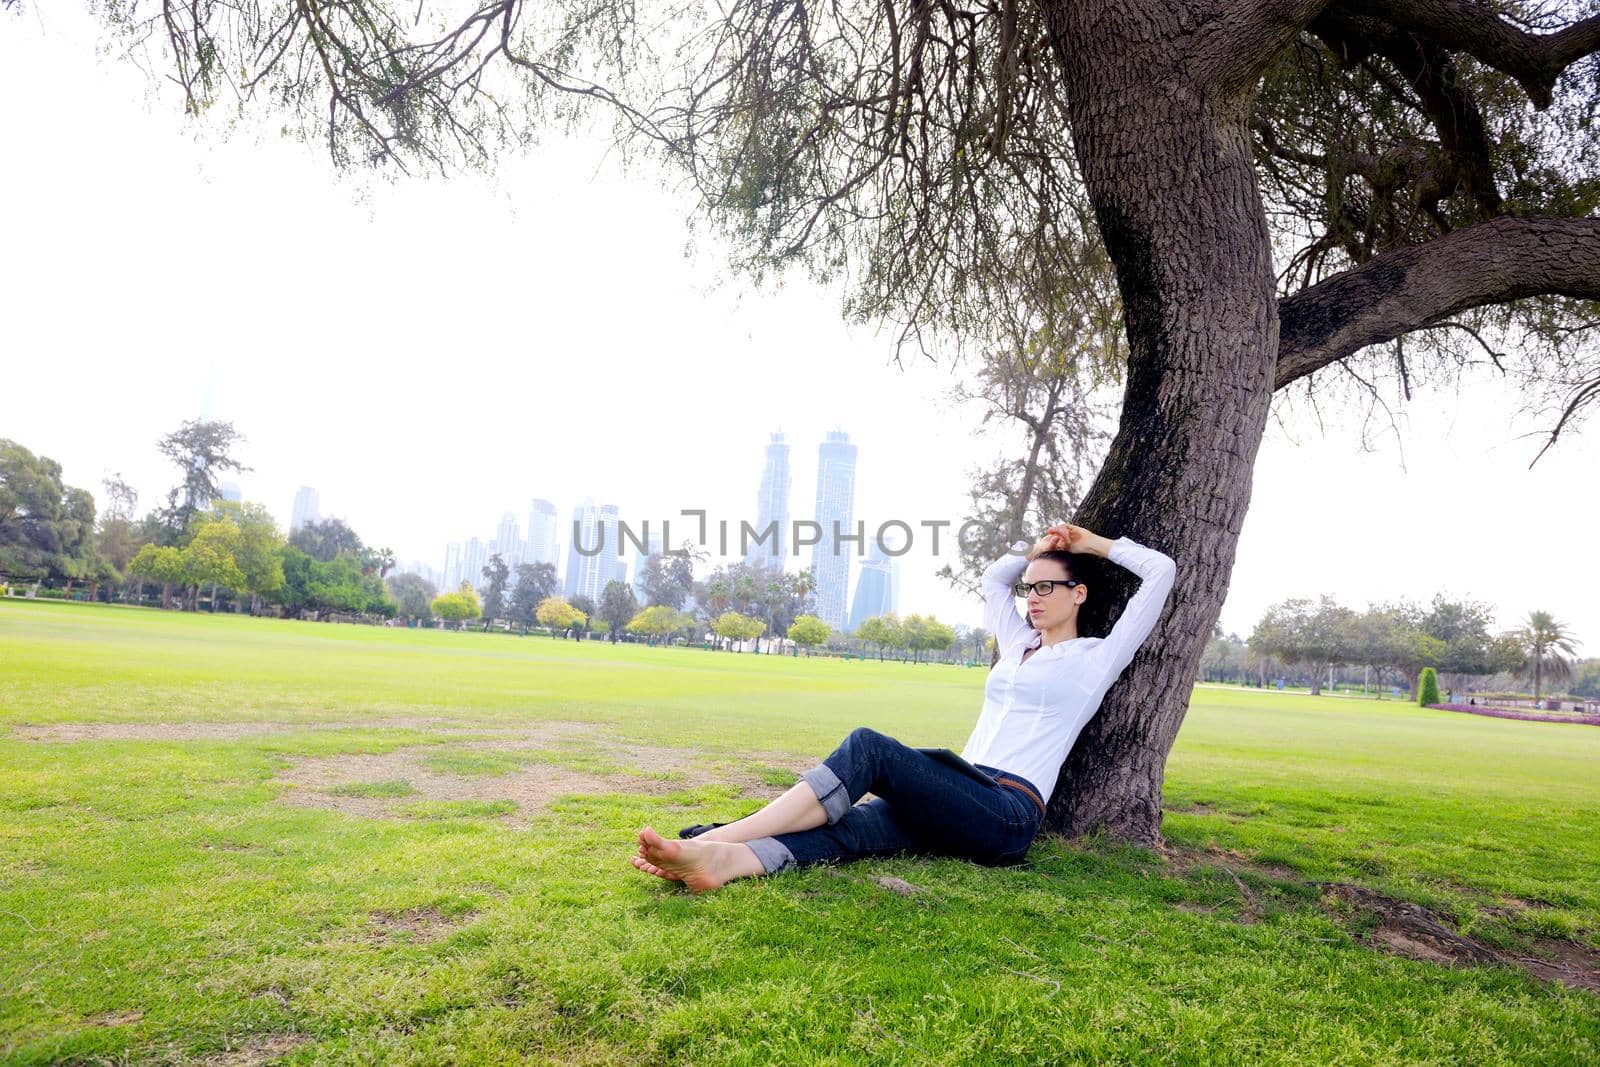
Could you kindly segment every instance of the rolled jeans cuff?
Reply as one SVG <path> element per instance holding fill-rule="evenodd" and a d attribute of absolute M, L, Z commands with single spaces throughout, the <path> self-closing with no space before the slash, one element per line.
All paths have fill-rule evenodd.
<path fill-rule="evenodd" d="M 825 764 L 821 764 L 801 773 L 800 778 L 810 785 L 824 809 L 828 825 L 834 825 L 847 814 L 852 806 L 852 801 L 844 783 L 832 769 Z"/>
<path fill-rule="evenodd" d="M 771 836 L 754 839 L 744 843 L 754 852 L 767 874 L 775 874 L 797 866 L 793 853 L 783 844 Z"/>

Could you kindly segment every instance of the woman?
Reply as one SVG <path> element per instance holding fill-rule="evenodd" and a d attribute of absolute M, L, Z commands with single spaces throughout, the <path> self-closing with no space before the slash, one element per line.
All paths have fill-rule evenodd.
<path fill-rule="evenodd" d="M 735 822 L 683 831 L 688 840 L 666 840 L 647 827 L 639 833 L 635 867 L 703 893 L 738 877 L 776 873 L 797 866 L 909 851 L 963 857 L 989 866 L 1021 862 L 1040 826 L 1061 766 L 1081 730 L 1155 625 L 1174 580 L 1175 565 L 1168 556 L 1122 537 L 1113 542 L 1075 525 L 1054 525 L 1023 557 L 1023 539 L 983 572 L 987 627 L 994 633 L 1001 658 L 987 677 L 983 710 L 962 753 L 910 747 L 868 728 L 856 729 L 823 763 L 803 773 L 799 782 L 760 811 Z M 1079 635 L 1082 610 L 1090 595 L 1084 566 L 1072 554 L 1105 557 L 1137 574 L 1142 582 L 1106 638 Z M 1028 622 L 1018 616 L 1013 596 L 1027 596 Z M 874 799 L 856 803 L 868 791 Z"/>

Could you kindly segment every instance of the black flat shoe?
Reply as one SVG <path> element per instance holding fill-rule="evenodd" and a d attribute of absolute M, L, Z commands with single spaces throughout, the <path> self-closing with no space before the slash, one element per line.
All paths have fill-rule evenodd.
<path fill-rule="evenodd" d="M 724 823 L 714 823 L 710 824 L 701 824 L 685 828 L 678 831 L 678 836 L 685 839 L 695 837 L 712 829 L 725 825 Z"/>

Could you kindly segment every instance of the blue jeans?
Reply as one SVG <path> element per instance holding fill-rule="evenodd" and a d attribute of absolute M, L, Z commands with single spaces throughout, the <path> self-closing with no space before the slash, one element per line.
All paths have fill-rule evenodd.
<path fill-rule="evenodd" d="M 816 793 L 827 815 L 826 826 L 747 841 L 769 874 L 798 866 L 907 852 L 954 856 L 993 866 L 1016 864 L 1024 859 L 1044 817 L 1037 787 L 1000 769 L 969 764 L 947 750 L 926 750 L 909 747 L 877 731 L 859 727 L 820 765 L 800 775 Z M 875 795 L 868 803 L 856 803 L 867 791 Z M 1000 779 L 1026 787 L 1026 792 Z"/>

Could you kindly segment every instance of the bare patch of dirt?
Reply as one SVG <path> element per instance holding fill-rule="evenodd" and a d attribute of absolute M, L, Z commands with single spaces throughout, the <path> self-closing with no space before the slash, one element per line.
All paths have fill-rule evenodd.
<path fill-rule="evenodd" d="M 69 742 L 107 740 L 161 741 L 224 741 L 295 732 L 383 728 L 428 730 L 435 729 L 490 731 L 496 729 L 455 720 L 435 717 L 397 718 L 308 722 L 254 721 L 222 722 L 204 721 L 97 723 L 13 724 L 12 735 L 16 739 L 49 742 Z"/>
<path fill-rule="evenodd" d="M 207 1067 L 255 1067 L 273 1062 L 299 1047 L 310 1042 L 311 1038 L 305 1034 L 280 1033 L 252 1036 L 236 1047 L 209 1055 L 197 1061 Z"/>
<path fill-rule="evenodd" d="M 523 826 L 558 797 L 571 794 L 632 794 L 665 795 L 712 784 L 736 784 L 745 795 L 767 800 L 783 790 L 763 783 L 760 772 L 782 764 L 777 761 L 741 761 L 732 768 L 709 760 L 696 749 L 647 746 L 605 737 L 592 723 L 548 722 L 530 725 L 509 736 L 468 741 L 446 747 L 408 746 L 384 754 L 356 754 L 322 757 L 291 757 L 292 765 L 273 779 L 286 785 L 278 800 L 296 806 L 330 809 L 374 819 L 404 817 L 405 806 L 421 801 L 512 801 L 518 809 L 501 819 L 509 825 Z M 454 752 L 525 753 L 530 759 L 499 774 L 452 774 L 438 769 L 438 758 Z M 404 797 L 369 796 L 335 791 L 347 786 L 404 780 L 415 791 Z M 562 760 L 608 768 L 605 772 L 561 766 Z M 788 755 L 784 762 L 808 767 L 812 762 Z"/>
<path fill-rule="evenodd" d="M 1218 809 L 1208 803 L 1198 803 L 1190 805 L 1169 805 L 1165 810 L 1182 814 L 1211 815 L 1218 813 Z"/>
<path fill-rule="evenodd" d="M 145 1013 L 141 1010 L 105 1011 L 89 1017 L 85 1021 L 91 1025 L 99 1027 L 109 1027 L 127 1025 L 140 1021 Z"/>
<path fill-rule="evenodd" d="M 655 779 L 663 785 L 648 792 L 674 792 L 710 784 L 736 784 L 745 794 L 766 798 L 777 795 L 784 787 L 771 786 L 762 780 L 760 771 L 776 768 L 795 774 L 817 764 L 818 760 L 786 753 L 765 753 L 737 760 L 711 760 L 696 748 L 643 745 L 595 735 L 593 725 L 581 724 L 586 728 L 576 735 L 569 733 L 554 736 L 541 731 L 508 738 L 464 743 L 460 748 L 483 751 L 549 751 L 549 744 L 579 737 L 584 741 L 581 756 L 623 769 L 617 780 Z"/>
<path fill-rule="evenodd" d="M 375 935 L 381 939 L 402 937 L 406 940 L 424 942 L 434 940 L 442 936 L 455 926 L 468 921 L 478 913 L 469 911 L 455 917 L 448 916 L 435 907 L 411 908 L 401 912 L 373 911 L 370 915 L 370 925 Z"/>
<path fill-rule="evenodd" d="M 575 772 L 551 765 L 533 763 L 514 773 L 490 777 L 442 774 L 429 771 L 420 759 L 427 751 L 405 749 L 380 755 L 352 755 L 299 758 L 274 780 L 287 785 L 277 799 L 293 806 L 330 809 L 374 819 L 403 817 L 402 808 L 414 802 L 444 800 L 513 801 L 518 810 L 506 820 L 525 823 L 527 817 L 543 811 L 553 799 L 562 795 L 618 792 L 618 782 L 611 778 Z M 394 780 L 408 781 L 415 791 L 411 796 L 395 798 L 334 794 L 327 791 L 342 786 Z"/>
<path fill-rule="evenodd" d="M 1380 923 L 1371 935 L 1372 944 L 1392 953 L 1437 964 L 1477 966 L 1495 964 L 1517 967 L 1535 978 L 1600 993 L 1600 949 L 1574 942 L 1545 938 L 1535 940 L 1533 953 L 1503 953 L 1452 930 L 1440 917 L 1417 904 L 1400 900 L 1364 887 L 1340 883 L 1310 883 L 1324 890 L 1325 896 L 1341 900 L 1359 910 L 1377 916 Z"/>
<path fill-rule="evenodd" d="M 1458 932 L 1444 919 L 1423 906 L 1354 884 L 1314 881 L 1303 883 L 1321 890 L 1325 905 L 1336 902 L 1360 914 L 1375 917 L 1378 923 L 1366 939 L 1371 946 L 1404 957 L 1445 966 L 1513 966 L 1536 978 L 1600 993 L 1600 949 L 1575 942 L 1545 938 L 1535 940 L 1532 953 L 1504 953 Z M 1260 901 L 1235 870 L 1243 870 L 1277 880 L 1299 882 L 1297 874 L 1284 866 L 1259 863 L 1231 850 L 1193 848 L 1163 842 L 1157 850 L 1174 870 L 1186 874 L 1201 866 L 1218 866 L 1233 879 L 1246 905 L 1238 921 L 1249 924 L 1260 918 Z M 1501 897 L 1508 907 L 1489 907 L 1485 909 L 1498 914 L 1510 914 L 1514 909 L 1541 906 L 1518 898 Z M 1215 906 L 1180 901 L 1175 907 L 1189 913 L 1211 913 Z"/>
<path fill-rule="evenodd" d="M 1237 880 L 1235 872 L 1241 870 L 1275 881 L 1296 881 L 1299 877 L 1295 871 L 1283 865 L 1259 861 L 1231 849 L 1201 848 L 1179 845 L 1163 840 L 1158 844 L 1157 852 L 1165 858 L 1168 865 L 1181 873 L 1188 873 L 1201 866 L 1219 867 Z"/>
<path fill-rule="evenodd" d="M 1557 982 L 1573 988 L 1585 989 L 1600 993 L 1600 950 L 1587 945 L 1552 939 L 1538 939 L 1535 944 L 1537 956 L 1513 955 L 1513 959 L 1535 977 Z"/>
<path fill-rule="evenodd" d="M 1314 883 L 1328 897 L 1345 902 L 1357 910 L 1376 915 L 1380 923 L 1371 935 L 1373 943 L 1394 953 L 1430 962 L 1484 965 L 1503 962 L 1499 954 L 1487 946 L 1458 934 L 1427 908 L 1360 886 L 1343 883 Z"/>

